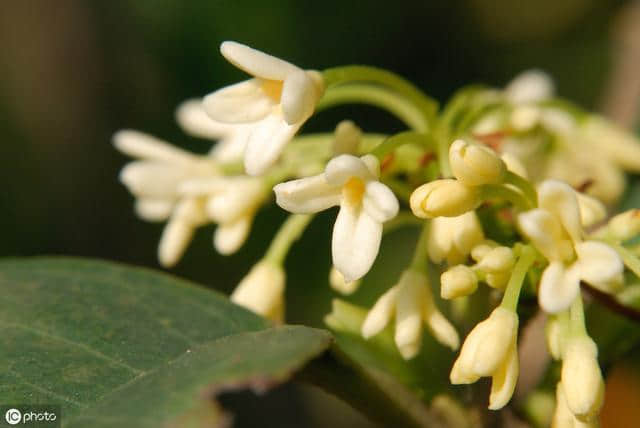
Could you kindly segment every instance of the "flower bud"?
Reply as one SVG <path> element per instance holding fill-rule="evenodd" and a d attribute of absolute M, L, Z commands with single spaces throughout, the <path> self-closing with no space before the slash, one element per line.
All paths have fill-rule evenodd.
<path fill-rule="evenodd" d="M 492 388 L 489 409 L 498 409 L 506 405 L 513 393 L 518 375 L 518 361 L 516 344 L 517 340 L 518 318 L 515 313 L 499 306 L 492 313 L 489 318 L 479 324 L 470 332 L 463 345 L 460 354 L 453 367 L 449 378 L 453 384 L 465 384 L 475 382 L 481 377 L 492 376 Z"/>
<path fill-rule="evenodd" d="M 604 384 L 600 368 L 597 359 L 597 347 L 591 338 L 584 336 L 571 339 L 564 350 L 561 376 L 561 380 L 568 407 L 577 418 L 583 421 L 589 421 L 597 415 L 603 403 L 604 393 Z"/>
<path fill-rule="evenodd" d="M 613 238 L 621 241 L 625 241 L 634 237 L 640 234 L 640 209 L 631 209 L 615 216 L 608 222 L 608 229 L 609 233 Z"/>
<path fill-rule="evenodd" d="M 483 231 L 475 212 L 471 211 L 456 217 L 437 217 L 433 219 L 431 223 L 428 244 L 428 249 L 429 257 L 436 263 L 441 263 L 445 258 L 449 265 L 461 264 L 467 257 L 473 248 L 484 239 Z"/>
<path fill-rule="evenodd" d="M 522 132 L 528 131 L 538 124 L 541 114 L 540 108 L 532 105 L 522 105 L 522 106 L 515 107 L 510 116 L 510 123 L 514 130 Z"/>
<path fill-rule="evenodd" d="M 333 152 L 335 155 L 344 154 L 356 154 L 361 140 L 362 134 L 362 130 L 351 121 L 345 120 L 339 123 L 336 128 L 333 144 Z"/>
<path fill-rule="evenodd" d="M 548 351 L 555 360 L 561 359 L 563 338 L 565 334 L 562 324 L 557 316 L 552 315 L 547 318 L 545 326 L 545 337 Z"/>
<path fill-rule="evenodd" d="M 417 217 L 424 218 L 432 218 L 441 216 L 448 217 L 456 217 L 475 209 L 481 202 L 479 187 L 469 187 L 454 179 L 442 179 L 427 183 L 417 188 L 412 194 L 410 198 L 410 204 L 412 211 Z"/>
<path fill-rule="evenodd" d="M 271 263 L 265 261 L 261 261 L 254 266 L 248 274 L 244 277 L 231 295 L 231 301 L 271 320 L 277 322 L 283 322 L 284 308 L 283 297 L 285 285 L 285 273 L 281 266 Z"/>
<path fill-rule="evenodd" d="M 511 248 L 502 246 L 500 246 L 490 250 L 489 252 L 482 257 L 478 264 L 478 267 L 485 271 L 493 273 L 497 273 L 510 271 L 513 267 L 515 263 L 515 257 Z"/>
<path fill-rule="evenodd" d="M 457 265 L 444 272 L 441 276 L 441 297 L 445 299 L 452 299 L 468 295 L 474 293 L 477 288 L 477 277 L 471 268 L 465 265 Z"/>
<path fill-rule="evenodd" d="M 551 97 L 554 91 L 554 85 L 552 79 L 544 71 L 534 69 L 524 71 L 515 77 L 506 87 L 504 93 L 508 101 L 514 104 L 522 104 L 538 102 Z"/>
<path fill-rule="evenodd" d="M 477 144 L 469 143 L 461 139 L 453 142 L 449 151 L 449 159 L 452 171 L 455 177 L 466 186 L 477 186 L 487 184 L 496 184 L 502 181 L 506 168 L 505 164 L 495 152 L 488 147 Z"/>
<path fill-rule="evenodd" d="M 583 422 L 576 418 L 569 408 L 567 402 L 563 387 L 562 382 L 558 382 L 556 389 L 556 406 L 552 417 L 551 428 L 598 428 L 599 424 L 597 418 L 588 422 Z"/>

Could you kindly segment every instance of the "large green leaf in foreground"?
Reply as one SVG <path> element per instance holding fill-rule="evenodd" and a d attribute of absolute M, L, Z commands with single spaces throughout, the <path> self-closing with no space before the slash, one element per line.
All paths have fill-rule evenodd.
<path fill-rule="evenodd" d="M 106 262 L 71 259 L 27 259 L 0 261 L 0 403 L 53 403 L 62 405 L 64 427 L 151 427 L 166 426 L 187 427 L 214 426 L 225 419 L 212 397 L 226 388 L 245 387 L 259 390 L 285 380 L 296 370 L 325 350 L 331 339 L 327 332 L 310 328 L 289 326 L 273 328 L 264 320 L 230 303 L 224 296 L 168 275 Z"/>

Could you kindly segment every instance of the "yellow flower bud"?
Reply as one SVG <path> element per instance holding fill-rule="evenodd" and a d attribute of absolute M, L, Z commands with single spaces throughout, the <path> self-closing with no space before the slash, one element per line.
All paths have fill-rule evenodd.
<path fill-rule="evenodd" d="M 469 143 L 463 140 L 457 140 L 452 143 L 449 153 L 449 159 L 452 171 L 454 175 L 459 181 L 468 186 L 477 186 L 485 184 L 496 184 L 502 181 L 506 168 L 505 164 L 495 152 L 488 147 L 477 144 Z"/>
<path fill-rule="evenodd" d="M 640 234 L 640 209 L 631 209 L 615 216 L 608 222 L 608 230 L 610 235 L 615 239 L 623 241 L 630 239 Z"/>
<path fill-rule="evenodd" d="M 252 311 L 276 322 L 283 322 L 284 306 L 283 297 L 285 285 L 285 273 L 281 266 L 269 262 L 261 261 L 254 266 L 248 274 L 244 277 L 231 295 L 231 301 Z"/>
<path fill-rule="evenodd" d="M 417 217 L 424 218 L 432 218 L 441 216 L 446 217 L 455 217 L 477 208 L 481 201 L 479 188 L 466 186 L 457 180 L 451 179 L 442 179 L 427 183 L 417 188 L 412 194 L 410 198 L 410 204 L 412 211 Z"/>
<path fill-rule="evenodd" d="M 476 275 L 471 268 L 465 265 L 457 265 L 444 272 L 441 276 L 441 297 L 445 299 L 451 299 L 468 295 L 476 291 L 478 281 Z"/>

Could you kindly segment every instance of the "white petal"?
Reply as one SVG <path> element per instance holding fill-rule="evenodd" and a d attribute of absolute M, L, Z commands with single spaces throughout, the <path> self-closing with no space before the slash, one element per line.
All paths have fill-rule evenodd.
<path fill-rule="evenodd" d="M 297 70 L 288 75 L 284 81 L 281 98 L 282 110 L 287 123 L 292 124 L 302 122 L 312 115 L 318 98 L 314 82 L 303 70 Z"/>
<path fill-rule="evenodd" d="M 334 186 L 330 186 L 326 181 L 324 174 L 298 179 L 279 184 L 274 187 L 274 191 L 276 196 L 276 202 L 279 206 L 288 211 L 294 213 L 313 213 L 321 211 L 340 204 L 341 196 L 341 188 Z"/>
<path fill-rule="evenodd" d="M 136 161 L 128 164 L 121 170 L 120 177 L 121 182 L 126 185 L 133 194 L 139 196 L 156 199 L 171 199 L 176 197 L 179 183 L 183 180 L 187 179 L 191 174 L 188 170 L 177 166 L 151 161 Z"/>
<path fill-rule="evenodd" d="M 378 179 L 380 175 L 380 162 L 376 156 L 369 154 L 364 155 L 359 158 L 364 162 L 372 176 L 376 179 Z"/>
<path fill-rule="evenodd" d="M 203 214 L 202 203 L 196 199 L 185 199 L 178 204 L 170 220 L 163 231 L 158 250 L 158 257 L 161 264 L 166 267 L 170 267 L 176 264 L 184 252 L 193 235 L 195 228 L 203 224 L 206 220 Z"/>
<path fill-rule="evenodd" d="M 384 222 L 389 220 L 397 215 L 399 208 L 399 202 L 391 190 L 385 185 L 377 181 L 371 181 L 366 183 L 363 204 L 364 210 L 373 218 L 379 222 Z"/>
<path fill-rule="evenodd" d="M 603 243 L 591 241 L 587 241 L 576 245 L 575 249 L 578 256 L 578 260 L 580 267 L 580 275 L 583 280 L 597 287 L 600 286 L 607 288 L 608 285 L 618 286 L 622 285 L 622 275 L 624 268 L 623 262 L 617 252 L 609 246 Z"/>
<path fill-rule="evenodd" d="M 452 237 L 454 246 L 460 254 L 466 257 L 476 245 L 480 244 L 484 239 L 483 231 L 475 211 L 470 211 L 460 216 L 448 218 L 452 229 Z"/>
<path fill-rule="evenodd" d="M 210 118 L 206 113 L 203 107 L 201 99 L 191 99 L 180 104 L 176 110 L 176 120 L 183 130 L 188 134 L 199 137 L 215 140 L 223 138 L 232 134 L 235 126 L 238 125 L 218 122 Z"/>
<path fill-rule="evenodd" d="M 225 163 L 230 162 L 237 162 L 242 160 L 245 152 L 249 137 L 254 127 L 250 125 L 236 125 L 239 129 L 236 130 L 233 135 L 222 140 L 212 147 L 209 153 L 215 160 Z"/>
<path fill-rule="evenodd" d="M 362 336 L 367 339 L 377 334 L 384 329 L 390 320 L 394 316 L 397 291 L 397 286 L 391 288 L 380 297 L 372 308 L 368 313 L 365 319 L 361 329 Z"/>
<path fill-rule="evenodd" d="M 605 219 L 607 214 L 606 207 L 598 200 L 590 196 L 581 193 L 577 193 L 577 199 L 579 204 L 581 223 L 582 227 L 589 227 L 594 225 Z"/>
<path fill-rule="evenodd" d="M 175 204 L 175 200 L 171 199 L 161 199 L 143 198 L 137 200 L 135 203 L 136 214 L 141 218 L 150 221 L 164 221 L 170 216 Z"/>
<path fill-rule="evenodd" d="M 552 215 L 547 210 L 539 209 L 535 209 L 522 213 L 518 217 L 518 224 L 523 233 L 531 240 L 536 248 L 549 260 L 561 260 L 563 255 L 561 250 L 562 232 L 561 227 L 556 217 Z"/>
<path fill-rule="evenodd" d="M 233 222 L 240 217 L 246 215 L 249 211 L 253 211 L 262 201 L 266 194 L 263 184 L 260 180 L 251 179 L 247 179 L 241 178 L 228 180 L 227 188 L 223 192 L 209 198 L 206 207 L 206 211 L 209 218 L 216 222 L 221 223 Z"/>
<path fill-rule="evenodd" d="M 247 145 L 245 153 L 245 170 L 250 175 L 259 175 L 263 173 L 276 162 L 285 146 L 293 137 L 299 129 L 302 124 L 289 125 L 280 114 L 272 114 L 267 117 L 257 124 L 250 136 Z"/>
<path fill-rule="evenodd" d="M 132 157 L 145 159 L 172 164 L 189 164 L 195 159 L 195 155 L 174 146 L 169 143 L 147 134 L 131 130 L 122 130 L 113 135 L 113 141 L 116 148 L 123 153 Z"/>
<path fill-rule="evenodd" d="M 443 261 L 451 251 L 453 244 L 453 237 L 454 229 L 450 227 L 451 221 L 451 217 L 437 217 L 433 219 L 432 218 L 429 232 L 428 249 L 429 256 L 433 262 L 438 263 Z"/>
<path fill-rule="evenodd" d="M 491 388 L 489 409 L 494 410 L 500 409 L 506 405 L 513 395 L 518 377 L 519 367 L 518 357 L 515 344 L 510 348 L 510 350 L 506 360 L 502 364 L 500 368 L 496 371 L 492 377 L 492 383 Z"/>
<path fill-rule="evenodd" d="M 404 274 L 398 287 L 398 291 L 396 300 L 395 341 L 397 347 L 404 359 L 411 359 L 419 352 L 422 340 L 422 325 L 423 307 L 425 299 L 425 284 L 419 279 L 415 273 L 409 271 Z"/>
<path fill-rule="evenodd" d="M 193 196 L 204 196 L 211 195 L 222 192 L 226 189 L 229 184 L 229 179 L 222 177 L 211 177 L 209 178 L 194 178 L 186 180 L 180 183 L 178 187 L 178 191 L 180 195 Z"/>
<path fill-rule="evenodd" d="M 576 266 L 572 266 L 568 269 L 560 262 L 551 262 L 544 271 L 541 278 L 538 293 L 539 303 L 543 310 L 549 313 L 557 313 L 568 308 L 575 299 L 579 292 L 580 271 Z"/>
<path fill-rule="evenodd" d="M 251 79 L 239 83 L 222 88 L 204 97 L 203 102 L 203 107 L 208 116 L 214 120 L 220 122 L 233 124 L 242 123 L 250 123 L 258 121 L 264 118 L 272 112 L 278 103 L 264 92 L 262 87 L 263 83 L 260 79 Z"/>
<path fill-rule="evenodd" d="M 538 196 L 540 208 L 547 210 L 559 218 L 566 231 L 574 242 L 579 242 L 582 237 L 582 233 L 580 211 L 576 194 L 576 191 L 567 184 L 563 182 L 555 180 L 547 180 L 538 185 Z"/>
<path fill-rule="evenodd" d="M 221 54 L 232 64 L 249 74 L 263 78 L 273 80 L 284 80 L 288 74 L 299 69 L 299 68 L 290 63 L 242 44 L 231 41 L 226 41 L 221 44 L 220 49 Z"/>
<path fill-rule="evenodd" d="M 361 159 L 355 156 L 347 154 L 343 154 L 333 158 L 328 163 L 325 170 L 325 176 L 328 183 L 332 185 L 340 186 L 346 183 L 350 178 L 355 177 L 362 179 L 363 181 L 367 181 L 375 179 L 369 170 L 366 163 Z"/>
<path fill-rule="evenodd" d="M 229 255 L 237 251 L 247 239 L 253 217 L 252 215 L 246 215 L 232 222 L 221 224 L 219 225 L 214 234 L 214 246 L 219 253 L 225 255 Z"/>
<path fill-rule="evenodd" d="M 342 204 L 333 229 L 332 250 L 333 264 L 343 275 L 347 282 L 359 279 L 369 271 L 378 253 L 382 235 L 382 224 L 376 221 L 363 210 L 346 204 Z"/>
<path fill-rule="evenodd" d="M 425 305 L 425 311 L 424 318 L 430 331 L 436 339 L 439 342 L 447 346 L 453 350 L 457 350 L 460 344 L 459 336 L 455 328 L 433 304 L 429 305 Z"/>

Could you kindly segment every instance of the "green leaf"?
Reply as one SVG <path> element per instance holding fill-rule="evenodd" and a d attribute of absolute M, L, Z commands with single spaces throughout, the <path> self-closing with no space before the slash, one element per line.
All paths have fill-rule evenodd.
<path fill-rule="evenodd" d="M 77 259 L 36 258 L 24 260 L 13 259 L 0 262 L 0 402 L 22 404 L 48 403 L 62 405 L 63 427 L 152 427 L 165 426 L 188 427 L 217 426 L 225 421 L 225 416 L 213 399 L 217 393 L 229 388 L 245 387 L 260 391 L 285 380 L 328 347 L 331 339 L 326 331 L 298 326 L 271 327 L 265 320 L 231 303 L 222 295 L 168 275 L 112 263 Z"/>

